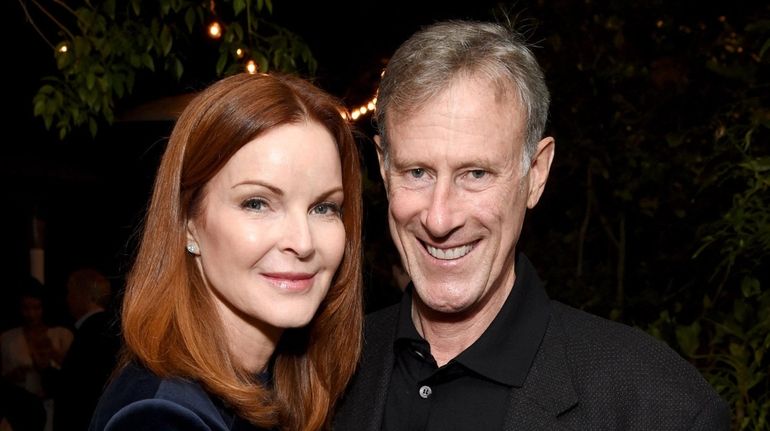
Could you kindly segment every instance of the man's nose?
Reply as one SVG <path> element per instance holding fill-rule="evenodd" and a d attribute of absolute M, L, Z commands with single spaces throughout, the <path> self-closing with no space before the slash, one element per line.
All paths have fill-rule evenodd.
<path fill-rule="evenodd" d="M 450 179 L 442 179 L 436 182 L 429 199 L 428 206 L 424 211 L 422 222 L 427 232 L 437 238 L 445 237 L 462 225 L 463 221 L 460 202 L 458 198 L 459 191 Z"/>

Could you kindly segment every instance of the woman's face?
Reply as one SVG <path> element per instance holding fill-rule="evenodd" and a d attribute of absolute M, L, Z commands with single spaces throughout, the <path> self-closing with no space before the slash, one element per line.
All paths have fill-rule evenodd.
<path fill-rule="evenodd" d="M 327 292 L 344 253 L 345 233 L 340 212 L 344 199 L 340 161 L 335 141 L 326 129 L 317 123 L 311 121 L 277 127 L 243 146 L 205 186 L 200 210 L 195 218 L 188 221 L 188 240 L 197 243 L 199 250 L 197 261 L 226 327 L 250 332 L 255 327 L 273 340 L 286 328 L 300 327 L 309 323 Z"/>

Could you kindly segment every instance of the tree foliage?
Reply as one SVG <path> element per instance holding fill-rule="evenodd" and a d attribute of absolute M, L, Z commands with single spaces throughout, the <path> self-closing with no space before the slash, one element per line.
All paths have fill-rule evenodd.
<path fill-rule="evenodd" d="M 643 327 L 663 339 L 694 363 L 732 406 L 734 429 L 769 429 L 770 358 L 764 352 L 770 348 L 770 150 L 770 91 L 770 15 L 767 4 L 737 4 L 713 6 L 643 2 L 604 1 L 581 4 L 555 3 L 530 11 L 542 18 L 543 56 L 553 96 L 552 128 L 557 140 L 557 159 L 543 204 L 527 219 L 530 224 L 528 250 L 549 282 L 551 295 L 607 317 Z"/>
<path fill-rule="evenodd" d="M 82 0 L 68 5 L 58 0 L 49 8 L 34 0 L 19 0 L 30 21 L 51 47 L 56 59 L 57 74 L 46 77 L 34 98 L 34 115 L 42 118 L 47 128 L 56 127 L 62 140 L 75 128 L 87 127 L 94 136 L 102 122 L 113 123 L 119 102 L 133 92 L 139 79 L 158 80 L 160 76 L 172 77 L 178 84 L 185 74 L 189 63 L 199 68 L 201 62 L 210 61 L 206 67 L 217 77 L 243 71 L 247 61 L 253 60 L 259 71 L 265 72 L 269 70 L 315 72 L 316 63 L 308 47 L 298 35 L 264 18 L 272 12 L 272 0 L 220 0 L 216 2 L 205 0 L 161 0 L 154 2 L 105 0 L 101 1 Z M 212 42 L 204 36 L 210 24 L 217 21 L 222 29 L 218 39 Z M 49 27 L 55 31 L 58 42 L 54 45 L 44 31 Z M 37 25 L 39 21 L 48 22 L 48 27 Z"/>

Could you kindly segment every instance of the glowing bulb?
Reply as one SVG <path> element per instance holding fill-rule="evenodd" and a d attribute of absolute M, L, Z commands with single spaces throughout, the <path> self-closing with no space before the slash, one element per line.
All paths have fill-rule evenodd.
<path fill-rule="evenodd" d="M 369 102 L 367 106 L 368 110 L 372 111 L 373 110 L 375 109 L 375 104 L 373 102 Z"/>
<path fill-rule="evenodd" d="M 367 113 L 367 108 L 365 107 L 360 107 L 359 110 L 360 114 L 363 115 Z"/>
<path fill-rule="evenodd" d="M 377 97 L 375 97 L 372 99 L 372 103 L 376 105 L 377 101 Z"/>
<path fill-rule="evenodd" d="M 66 53 L 68 50 L 68 46 L 65 44 L 64 44 L 60 46 L 58 50 L 61 53 Z"/>
<path fill-rule="evenodd" d="M 351 117 L 353 120 L 357 120 L 359 118 L 360 114 L 358 110 L 356 110 L 351 113 Z"/>
<path fill-rule="evenodd" d="M 209 27 L 208 30 L 209 34 L 212 38 L 217 39 L 221 37 L 221 30 L 222 32 L 221 26 L 218 22 L 214 21 Z"/>
<path fill-rule="evenodd" d="M 236 55 L 238 58 L 242 58 L 244 53 L 243 54 L 243 49 L 239 48 L 236 51 Z"/>
<path fill-rule="evenodd" d="M 247 62 L 246 69 L 249 74 L 255 74 L 257 70 L 257 66 L 254 60 L 250 60 Z"/>

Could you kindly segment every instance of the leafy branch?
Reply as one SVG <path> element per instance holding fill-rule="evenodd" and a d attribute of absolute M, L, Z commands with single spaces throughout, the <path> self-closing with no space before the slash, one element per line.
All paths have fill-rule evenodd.
<path fill-rule="evenodd" d="M 107 0 L 97 3 L 87 0 L 76 6 L 68 6 L 60 0 L 53 0 L 61 9 L 53 9 L 37 0 L 19 0 L 28 22 L 51 48 L 56 60 L 57 74 L 45 77 L 33 100 L 34 115 L 42 118 L 46 128 L 56 127 L 62 140 L 76 128 L 87 127 L 93 137 L 101 124 L 113 122 L 119 102 L 133 92 L 140 77 L 150 76 L 156 79 L 166 75 L 179 83 L 187 69 L 200 55 L 200 46 L 208 25 L 216 21 L 223 30 L 218 43 L 218 61 L 210 66 L 212 73 L 219 77 L 243 71 L 248 61 L 253 61 L 261 72 L 276 70 L 284 72 L 307 71 L 310 75 L 315 72 L 316 62 L 305 42 L 296 34 L 268 20 L 265 16 L 272 13 L 272 0 L 220 0 L 216 3 L 205 0 L 161 0 L 153 2 Z M 48 29 L 56 35 L 51 37 L 44 32 Z"/>

